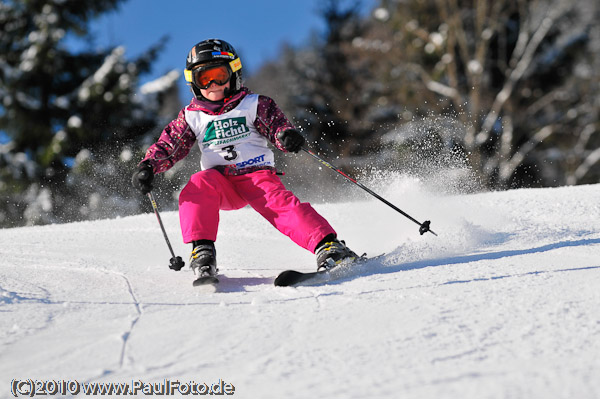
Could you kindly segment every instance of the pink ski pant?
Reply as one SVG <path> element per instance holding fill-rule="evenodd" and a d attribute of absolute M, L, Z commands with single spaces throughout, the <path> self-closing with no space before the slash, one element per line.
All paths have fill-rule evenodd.
<path fill-rule="evenodd" d="M 216 241 L 219 221 L 219 210 L 235 210 L 249 205 L 258 212 L 276 228 L 297 244 L 313 253 L 317 244 L 326 236 L 335 232 L 328 222 L 308 203 L 303 203 L 290 191 L 286 189 L 280 179 L 273 171 L 263 170 L 236 176 L 224 175 L 212 168 L 193 174 L 179 196 L 179 215 L 184 243 L 205 239 Z"/>

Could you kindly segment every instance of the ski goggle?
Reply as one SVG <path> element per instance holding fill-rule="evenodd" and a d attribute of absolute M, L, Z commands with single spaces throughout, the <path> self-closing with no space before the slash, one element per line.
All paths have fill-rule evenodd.
<path fill-rule="evenodd" d="M 230 80 L 231 76 L 231 70 L 224 65 L 217 65 L 219 66 L 210 67 L 205 69 L 203 68 L 199 68 L 192 70 L 192 75 L 193 81 L 197 87 L 203 89 L 207 89 L 213 82 L 219 85 L 224 85 Z"/>
<path fill-rule="evenodd" d="M 230 80 L 233 73 L 241 69 L 241 63 L 239 58 L 237 58 L 229 63 L 229 67 L 226 65 L 219 65 L 204 67 L 200 66 L 191 70 L 185 69 L 184 73 L 186 81 L 189 83 L 193 83 L 198 87 L 202 89 L 207 89 L 213 81 L 214 82 L 219 85 L 224 85 Z"/>

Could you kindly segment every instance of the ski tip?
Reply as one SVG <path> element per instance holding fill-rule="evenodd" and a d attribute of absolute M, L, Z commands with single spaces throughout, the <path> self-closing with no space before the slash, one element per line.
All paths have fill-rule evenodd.
<path fill-rule="evenodd" d="M 296 271 L 292 270 L 288 270 L 279 274 L 274 281 L 274 285 L 283 287 L 292 285 L 293 284 L 298 281 L 299 276 L 303 275 L 303 273 Z"/>
<path fill-rule="evenodd" d="M 219 283 L 218 277 L 214 277 L 210 276 L 211 277 L 201 277 L 193 281 L 193 285 L 194 287 L 208 285 L 213 285 Z"/>

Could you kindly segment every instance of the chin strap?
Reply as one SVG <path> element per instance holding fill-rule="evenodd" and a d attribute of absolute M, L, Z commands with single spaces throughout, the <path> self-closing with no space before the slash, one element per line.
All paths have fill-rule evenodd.
<path fill-rule="evenodd" d="M 230 88 L 226 89 L 224 93 L 225 96 L 223 100 L 215 101 L 210 100 L 206 98 L 203 96 L 198 88 L 192 84 L 190 84 L 191 88 L 191 90 L 197 100 L 202 101 L 206 101 L 212 103 L 218 104 L 219 103 L 223 103 L 227 102 L 227 100 L 237 94 L 241 90 L 234 90 Z"/>

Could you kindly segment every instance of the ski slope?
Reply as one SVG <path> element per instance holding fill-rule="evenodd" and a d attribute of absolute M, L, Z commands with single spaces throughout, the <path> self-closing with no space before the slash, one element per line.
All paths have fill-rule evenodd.
<path fill-rule="evenodd" d="M 136 384 L 191 382 L 219 393 L 224 387 L 237 398 L 600 398 L 600 185 L 441 196 L 417 180 L 399 178 L 376 189 L 379 193 L 419 220 L 430 219 L 437 236 L 418 234 L 418 226 L 374 199 L 315 205 L 354 251 L 385 256 L 341 280 L 318 286 L 293 288 L 273 287 L 273 279 L 280 271 L 291 268 L 310 271 L 315 267 L 314 256 L 295 246 L 250 209 L 223 213 L 217 251 L 222 279 L 217 291 L 192 287 L 193 274 L 187 268 L 178 273 L 168 269 L 170 255 L 153 213 L 111 220 L 0 230 L 0 398 L 10 398 L 16 380 Z M 182 244 L 177 213 L 163 212 L 162 217 L 176 253 L 187 261 L 191 246 Z M 181 390 L 165 397 L 179 397 Z M 89 397 L 82 391 L 73 397 Z"/>

